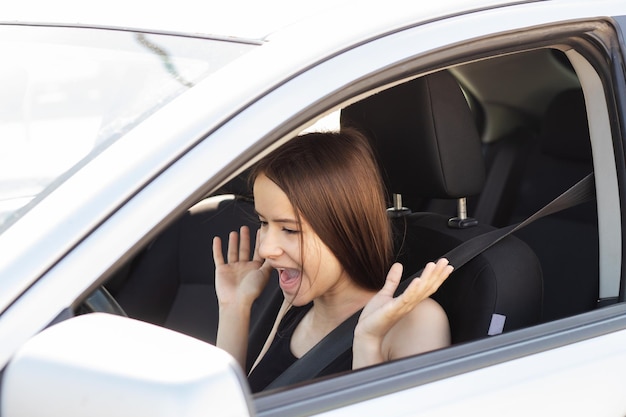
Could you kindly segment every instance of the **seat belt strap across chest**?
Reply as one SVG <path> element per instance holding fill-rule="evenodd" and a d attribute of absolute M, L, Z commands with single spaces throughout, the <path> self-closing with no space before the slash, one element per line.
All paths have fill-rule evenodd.
<path fill-rule="evenodd" d="M 315 377 L 343 353 L 351 349 L 354 331 L 360 315 L 361 311 L 360 309 L 334 329 L 300 358 L 296 361 L 265 388 L 266 390 L 281 387 L 295 383 L 305 381 Z"/>
<path fill-rule="evenodd" d="M 452 249 L 442 257 L 447 258 L 454 267 L 458 269 L 475 257 L 509 235 L 535 221 L 540 218 L 591 200 L 595 196 L 594 175 L 591 173 L 525 220 L 519 223 L 491 231 L 473 238 Z M 324 369 L 343 353 L 352 347 L 354 331 L 361 311 L 361 309 L 332 331 L 273 381 L 266 389 L 273 389 L 315 378 Z M 413 279 L 421 275 L 422 269 L 403 281 L 398 288 L 399 292 L 403 291 Z"/>

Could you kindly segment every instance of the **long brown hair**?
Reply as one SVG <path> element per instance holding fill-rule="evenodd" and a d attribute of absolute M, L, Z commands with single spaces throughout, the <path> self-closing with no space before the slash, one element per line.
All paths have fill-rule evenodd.
<path fill-rule="evenodd" d="M 304 134 L 290 141 L 260 161 L 252 170 L 251 179 L 263 174 L 279 186 L 287 196 L 294 208 L 297 216 L 302 216 L 339 261 L 344 269 L 358 286 L 376 291 L 382 287 L 392 258 L 392 241 L 390 224 L 386 214 L 386 203 L 381 177 L 372 151 L 366 138 L 356 130 L 345 129 L 340 132 L 325 132 Z"/>

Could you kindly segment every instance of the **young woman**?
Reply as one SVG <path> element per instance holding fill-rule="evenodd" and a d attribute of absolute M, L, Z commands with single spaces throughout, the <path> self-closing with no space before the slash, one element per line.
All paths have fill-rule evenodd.
<path fill-rule="evenodd" d="M 400 296 L 393 298 L 402 273 L 401 264 L 392 264 L 392 239 L 382 183 L 373 154 L 366 139 L 356 131 L 344 130 L 339 133 L 311 133 L 292 140 L 258 163 L 252 173 L 255 209 L 260 221 L 254 252 L 250 261 L 250 233 L 247 227 L 230 234 L 226 261 L 219 236 L 214 239 L 213 251 L 216 267 L 216 287 L 220 312 L 217 345 L 229 352 L 245 367 L 251 305 L 267 284 L 272 268 L 277 270 L 284 300 L 273 329 L 248 377 L 253 392 L 262 390 L 294 362 L 351 315 L 362 309 L 354 334 L 352 351 L 334 361 L 320 374 L 328 374 L 371 365 L 447 346 L 450 339 L 447 317 L 439 304 L 430 297 L 453 270 L 445 259 L 427 265 L 419 279 L 415 279 Z"/>

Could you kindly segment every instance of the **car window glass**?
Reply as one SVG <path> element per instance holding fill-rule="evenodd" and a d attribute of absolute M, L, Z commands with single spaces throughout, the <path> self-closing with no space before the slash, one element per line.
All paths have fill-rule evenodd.
<path fill-rule="evenodd" d="M 0 74 L 0 140 L 3 151 L 0 155 L 0 229 L 20 215 L 16 211 L 28 203 L 79 161 L 90 158 L 98 151 L 123 135 L 139 122 L 205 77 L 252 48 L 249 44 L 183 37 L 97 29 L 27 26 L 0 26 L 0 52 L 4 58 Z"/>

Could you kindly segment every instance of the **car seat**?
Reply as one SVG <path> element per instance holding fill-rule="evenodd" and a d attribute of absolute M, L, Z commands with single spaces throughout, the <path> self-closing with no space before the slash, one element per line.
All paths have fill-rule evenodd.
<path fill-rule="evenodd" d="M 398 260 L 404 264 L 406 277 L 422 268 L 426 262 L 437 259 L 453 248 L 475 236 L 494 230 L 492 226 L 475 222 L 462 214 L 456 218 L 433 212 L 411 212 L 411 203 L 437 198 L 460 199 L 480 193 L 485 182 L 485 167 L 479 138 L 469 107 L 457 82 L 449 72 L 441 71 L 408 82 L 378 93 L 348 107 L 341 113 L 341 125 L 360 129 L 369 137 L 378 157 L 388 193 L 392 195 L 400 194 L 408 209 L 395 208 L 389 211 L 393 219 L 397 246 Z M 543 292 L 541 266 L 533 251 L 517 237 L 509 236 L 496 245 L 481 253 L 461 268 L 455 271 L 433 296 L 442 306 L 448 315 L 453 343 L 464 342 L 535 324 L 541 320 L 542 296 Z"/>
<path fill-rule="evenodd" d="M 552 215 L 538 221 L 515 234 L 531 246 L 541 261 L 544 275 L 544 320 L 551 320 L 595 309 L 599 294 L 599 246 L 596 203 L 592 201 Z M 578 181 L 593 171 L 592 154 L 584 98 L 581 89 L 571 89 L 558 94 L 552 101 L 545 113 L 538 141 L 533 144 L 516 198 L 517 203 L 511 222 L 516 222 L 528 216 Z"/>

